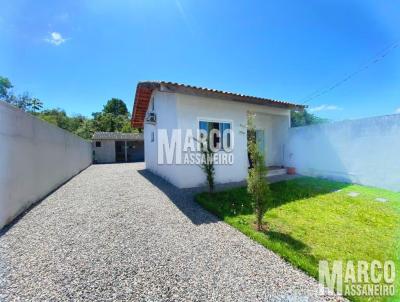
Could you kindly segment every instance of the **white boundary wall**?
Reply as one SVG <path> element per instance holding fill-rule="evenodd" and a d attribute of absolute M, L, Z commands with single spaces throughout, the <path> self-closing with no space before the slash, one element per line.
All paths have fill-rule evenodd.
<path fill-rule="evenodd" d="M 297 173 L 310 176 L 324 177 L 393 190 L 400 191 L 400 115 L 389 115 L 369 118 L 294 128 L 290 128 L 285 151 L 285 165 L 296 167 Z"/>
<path fill-rule="evenodd" d="M 92 150 L 91 143 L 82 139 L 75 135 L 41 120 L 6 103 L 0 101 L 0 229 L 28 207 L 45 196 L 92 163 Z"/>

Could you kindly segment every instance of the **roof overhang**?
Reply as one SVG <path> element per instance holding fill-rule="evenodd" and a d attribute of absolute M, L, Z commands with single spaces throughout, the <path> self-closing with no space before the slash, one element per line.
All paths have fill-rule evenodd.
<path fill-rule="evenodd" d="M 190 95 L 200 96 L 218 99 L 241 102 L 245 103 L 268 106 L 294 110 L 303 110 L 307 106 L 287 102 L 239 94 L 217 90 L 216 90 L 169 82 L 163 82 L 152 81 L 148 82 L 139 82 L 137 86 L 136 91 L 131 123 L 134 128 L 143 128 L 145 117 L 153 91 L 155 90 L 173 93 L 178 93 Z"/>

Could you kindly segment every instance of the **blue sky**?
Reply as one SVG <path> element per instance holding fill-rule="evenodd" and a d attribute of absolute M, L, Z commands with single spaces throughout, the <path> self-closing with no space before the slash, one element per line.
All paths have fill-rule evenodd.
<path fill-rule="evenodd" d="M 71 114 L 80 113 L 87 115 L 102 109 L 102 105 L 111 97 L 123 98 L 131 111 L 137 81 L 145 80 L 161 80 L 172 81 L 307 104 L 314 113 L 333 120 L 337 120 L 395 113 L 400 107 L 400 46 L 391 48 L 384 58 L 363 68 L 383 50 L 394 45 L 400 38 L 400 7 L 397 1 L 340 1 L 308 1 L 182 0 L 134 0 L 30 1 L 2 1 L 0 15 L 0 75 L 6 76 L 14 83 L 16 93 L 26 91 L 43 100 L 47 108 L 61 107 Z M 358 73 L 348 81 L 329 92 L 312 99 L 308 97 L 318 91 L 323 91 L 354 72 Z"/>

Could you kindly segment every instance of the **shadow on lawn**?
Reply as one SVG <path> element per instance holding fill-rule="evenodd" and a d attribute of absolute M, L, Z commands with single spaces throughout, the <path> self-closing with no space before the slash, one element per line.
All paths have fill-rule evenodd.
<path fill-rule="evenodd" d="M 307 199 L 321 195 L 326 195 L 346 187 L 350 184 L 345 183 L 328 181 L 328 180 L 306 177 L 302 177 L 292 180 L 284 181 L 270 184 L 271 194 L 272 199 L 269 205 L 269 210 L 276 208 L 285 204 L 303 199 Z M 206 193 L 202 193 L 196 196 L 197 201 L 205 208 L 224 220 L 227 217 L 234 217 L 240 215 L 249 215 L 253 214 L 250 197 L 245 186 L 211 194 Z"/>
<path fill-rule="evenodd" d="M 294 250 L 299 252 L 300 250 L 302 253 L 306 253 L 310 251 L 310 250 L 309 246 L 287 234 L 279 232 L 273 231 L 268 231 L 268 230 L 263 232 L 264 234 L 268 236 L 270 240 L 279 242 L 283 243 L 288 246 L 289 246 Z"/>
<path fill-rule="evenodd" d="M 287 203 L 295 201 L 302 199 L 312 198 L 321 195 L 329 194 L 347 187 L 352 184 L 334 181 L 318 178 L 306 177 L 302 177 L 295 180 L 284 181 L 271 184 L 270 185 L 273 200 L 271 209 L 272 208 L 278 207 Z"/>
<path fill-rule="evenodd" d="M 198 225 L 202 224 L 215 223 L 221 221 L 217 217 L 205 210 L 199 204 L 194 201 L 194 195 L 199 192 L 195 189 L 180 189 L 171 184 L 162 178 L 154 174 L 148 170 L 144 169 L 145 170 L 138 170 L 139 175 L 140 174 L 165 194 L 183 214 L 191 220 L 193 224 Z"/>
<path fill-rule="evenodd" d="M 294 238 L 288 234 L 283 233 L 275 231 L 267 231 L 262 232 L 267 236 L 270 243 L 266 247 L 274 251 L 279 253 L 282 257 L 291 262 L 297 267 L 301 267 L 307 265 L 311 274 L 317 277 L 317 271 L 312 268 L 318 267 L 318 259 L 311 254 L 311 249 L 308 245 L 301 241 Z M 297 263 L 296 259 L 302 259 L 302 264 Z M 285 246 L 285 248 L 281 247 Z"/>

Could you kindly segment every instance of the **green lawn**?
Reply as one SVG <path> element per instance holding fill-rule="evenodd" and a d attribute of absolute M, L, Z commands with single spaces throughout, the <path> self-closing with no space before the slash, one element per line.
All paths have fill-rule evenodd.
<path fill-rule="evenodd" d="M 277 183 L 270 185 L 273 195 L 272 206 L 263 218 L 268 227 L 267 232 L 257 232 L 254 227 L 255 217 L 252 212 L 246 188 L 238 188 L 212 194 L 202 193 L 196 196 L 196 200 L 205 208 L 256 241 L 279 254 L 285 259 L 314 277 L 318 279 L 318 261 L 323 259 L 330 260 L 362 260 L 371 261 L 375 259 L 383 261 L 393 259 L 396 263 L 398 286 L 400 278 L 400 239 L 400 193 L 391 192 L 385 190 L 313 178 L 306 177 Z M 349 297 L 355 301 L 400 301 L 400 286 L 397 287 L 397 298 L 381 299 L 369 299 L 357 297 Z M 374 201 L 378 197 L 389 199 L 386 203 Z M 361 193 L 356 197 L 348 196 L 349 191 Z"/>

